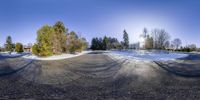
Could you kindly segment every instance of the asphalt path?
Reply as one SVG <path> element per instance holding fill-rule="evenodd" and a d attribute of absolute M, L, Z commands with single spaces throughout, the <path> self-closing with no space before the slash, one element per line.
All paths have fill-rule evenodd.
<path fill-rule="evenodd" d="M 163 62 L 140 61 L 127 59 L 121 59 L 113 58 L 103 53 L 99 52 L 92 52 L 94 53 L 86 54 L 81 56 L 63 60 L 51 61 L 37 61 L 29 60 L 21 58 L 5 58 L 0 60 L 0 99 L 58 99 L 81 100 L 131 100 L 136 99 L 141 100 L 157 100 L 155 99 L 162 100 L 175 100 L 179 99 L 188 100 L 196 100 L 200 99 L 200 77 L 199 79 L 200 71 L 200 65 L 199 61 L 190 61 L 182 60 Z"/>

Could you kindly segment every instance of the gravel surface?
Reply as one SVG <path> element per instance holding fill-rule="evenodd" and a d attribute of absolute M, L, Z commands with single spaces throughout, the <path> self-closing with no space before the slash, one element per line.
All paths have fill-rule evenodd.
<path fill-rule="evenodd" d="M 141 61 L 126 59 L 118 59 L 112 58 L 99 52 L 100 53 L 92 53 L 69 59 L 54 61 L 37 61 L 27 60 L 22 58 L 18 58 L 0 59 L 0 99 L 58 99 L 81 100 L 131 100 L 136 99 L 149 100 L 175 100 L 179 99 L 188 100 L 196 100 L 200 99 L 200 79 L 198 76 L 200 73 L 199 62 L 176 60 L 178 61 L 161 62 Z M 195 74 L 193 73 L 195 70 Z"/>

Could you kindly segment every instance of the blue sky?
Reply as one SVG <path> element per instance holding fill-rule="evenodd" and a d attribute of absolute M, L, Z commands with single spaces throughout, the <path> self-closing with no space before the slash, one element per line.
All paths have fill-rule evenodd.
<path fill-rule="evenodd" d="M 139 36 L 142 32 L 143 28 L 146 27 L 150 31 L 154 28 L 161 28 L 166 30 L 171 35 L 171 39 L 177 38 L 181 39 L 184 45 L 193 43 L 198 45 L 200 48 L 200 1 L 196 0 L 0 0 L 0 45 L 2 46 L 5 42 L 6 36 L 11 35 L 14 42 L 20 42 L 25 44 L 30 43 L 34 43 L 36 40 L 36 33 L 38 29 L 42 26 L 46 24 L 53 25 L 57 21 L 62 21 L 69 30 L 74 30 L 80 35 L 84 37 L 90 42 L 92 37 L 98 37 L 106 35 L 118 38 L 119 40 L 123 40 L 122 39 L 123 30 L 126 29 L 129 34 L 130 41 L 131 43 L 139 41 Z"/>

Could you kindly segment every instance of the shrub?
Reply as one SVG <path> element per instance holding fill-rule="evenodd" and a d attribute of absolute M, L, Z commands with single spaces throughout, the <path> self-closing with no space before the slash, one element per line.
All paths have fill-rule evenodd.
<path fill-rule="evenodd" d="M 20 43 L 16 43 L 15 47 L 15 51 L 18 53 L 22 53 L 23 51 L 23 45 Z"/>
<path fill-rule="evenodd" d="M 39 48 L 37 44 L 34 44 L 32 47 L 32 53 L 36 55 L 39 55 Z"/>

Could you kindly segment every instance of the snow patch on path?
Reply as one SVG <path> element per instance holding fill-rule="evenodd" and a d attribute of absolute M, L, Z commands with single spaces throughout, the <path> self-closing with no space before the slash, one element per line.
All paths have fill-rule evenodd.
<path fill-rule="evenodd" d="M 28 53 L 23 53 L 11 52 L 13 53 L 5 52 L 0 52 L 0 56 L 7 57 L 19 57 L 27 54 Z"/>
<path fill-rule="evenodd" d="M 187 54 L 181 53 L 177 53 L 167 52 L 169 53 L 163 52 L 146 52 L 130 51 L 110 51 L 109 53 L 110 57 L 112 55 L 116 57 L 117 58 L 125 58 L 138 60 L 151 61 L 163 61 L 174 60 L 178 58 L 188 57 L 187 56 L 189 55 Z"/>
<path fill-rule="evenodd" d="M 60 60 L 64 59 L 71 58 L 83 55 L 92 52 L 90 51 L 83 51 L 83 52 L 76 54 L 66 54 L 56 55 L 48 57 L 40 57 L 33 55 L 27 55 L 23 56 L 23 58 L 35 60 Z"/>

